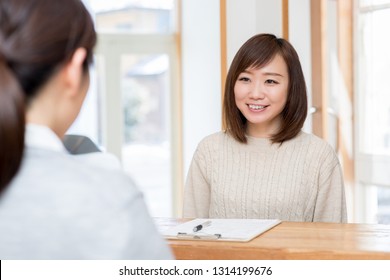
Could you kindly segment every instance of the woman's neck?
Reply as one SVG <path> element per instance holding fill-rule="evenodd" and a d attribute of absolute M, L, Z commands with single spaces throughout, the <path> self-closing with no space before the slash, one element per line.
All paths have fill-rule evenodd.
<path fill-rule="evenodd" d="M 256 138 L 271 138 L 274 134 L 278 133 L 280 126 L 280 120 L 278 119 L 279 120 L 275 120 L 271 123 L 267 123 L 265 124 L 261 123 L 255 124 L 251 123 L 247 123 L 247 127 L 246 132 L 247 135 Z"/>

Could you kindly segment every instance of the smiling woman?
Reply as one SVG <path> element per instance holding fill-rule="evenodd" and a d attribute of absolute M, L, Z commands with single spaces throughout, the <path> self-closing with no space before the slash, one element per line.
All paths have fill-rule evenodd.
<path fill-rule="evenodd" d="M 280 127 L 272 134 L 270 139 L 275 143 L 281 143 L 294 137 L 300 132 L 307 115 L 307 105 L 306 86 L 302 70 L 297 53 L 288 41 L 282 39 L 278 39 L 273 35 L 267 33 L 251 37 L 240 49 L 237 53 L 233 61 L 227 76 L 226 83 L 224 110 L 223 114 L 230 134 L 239 142 L 246 143 L 247 125 L 247 121 L 246 117 L 239 107 L 236 98 L 239 92 L 234 90 L 241 84 L 239 78 L 250 70 L 259 70 L 263 75 L 267 74 L 265 81 L 269 83 L 283 82 L 287 96 L 286 105 L 280 113 L 278 117 L 280 121 Z M 278 81 L 274 76 L 279 76 Z"/>
<path fill-rule="evenodd" d="M 247 120 L 247 135 L 255 137 L 270 137 L 277 132 L 282 122 L 280 115 L 284 108 L 287 101 L 288 83 L 288 72 L 286 63 L 278 53 L 268 64 L 261 68 L 251 68 L 246 70 L 240 74 L 234 88 L 235 96 L 235 100 L 237 107 Z"/>
<path fill-rule="evenodd" d="M 215 133 L 202 140 L 194 155 L 187 178 L 184 199 L 184 216 L 203 218 L 245 218 L 278 219 L 285 221 L 326 222 L 346 222 L 347 218 L 343 180 L 339 161 L 332 147 L 320 138 L 301 131 L 307 112 L 307 100 L 305 83 L 298 55 L 290 43 L 271 34 L 259 34 L 249 39 L 240 49 L 233 60 L 227 76 L 223 108 L 225 121 L 227 125 L 226 131 Z"/>

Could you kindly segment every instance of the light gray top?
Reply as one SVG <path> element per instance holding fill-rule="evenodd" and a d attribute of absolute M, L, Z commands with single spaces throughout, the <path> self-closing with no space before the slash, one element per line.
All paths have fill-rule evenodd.
<path fill-rule="evenodd" d="M 347 216 L 343 179 L 339 161 L 332 147 L 325 141 L 315 136 L 301 132 L 298 136 L 281 144 L 271 144 L 270 139 L 248 137 L 248 144 L 241 144 L 223 131 L 209 136 L 201 141 L 194 155 L 187 178 L 184 195 L 184 217 L 211 218 L 244 218 L 277 219 L 286 221 L 323 222 L 347 222 Z"/>
<path fill-rule="evenodd" d="M 0 197 L 0 259 L 171 259 L 172 255 L 169 248 L 158 232 L 147 210 L 141 193 L 130 179 L 118 167 L 106 168 L 96 162 L 105 161 L 105 153 L 91 155 L 92 165 L 87 155 L 80 157 L 68 154 L 59 138 L 49 128 L 28 124 L 26 131 L 26 148 L 21 170 Z"/>

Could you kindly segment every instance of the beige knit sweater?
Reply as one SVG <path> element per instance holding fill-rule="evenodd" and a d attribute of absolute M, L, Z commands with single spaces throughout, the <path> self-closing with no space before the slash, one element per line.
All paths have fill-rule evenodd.
<path fill-rule="evenodd" d="M 316 136 L 302 132 L 297 137 L 282 144 L 272 144 L 268 139 L 248 137 L 248 144 L 242 144 L 226 133 L 220 132 L 210 135 L 201 141 L 194 155 L 187 177 L 184 196 L 184 217 L 211 218 L 245 218 L 278 219 L 285 221 L 325 222 L 346 222 L 347 218 L 344 188 L 341 168 L 336 154 L 329 144 Z"/>

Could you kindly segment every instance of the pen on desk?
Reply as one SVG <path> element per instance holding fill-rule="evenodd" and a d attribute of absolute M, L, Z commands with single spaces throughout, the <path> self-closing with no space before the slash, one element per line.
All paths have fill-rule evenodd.
<path fill-rule="evenodd" d="M 204 228 L 211 225 L 211 221 L 207 221 L 205 222 L 200 224 L 194 227 L 193 230 L 195 232 L 199 231 Z"/>

